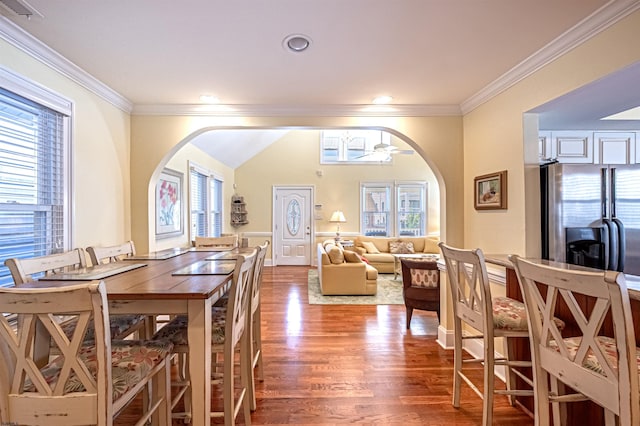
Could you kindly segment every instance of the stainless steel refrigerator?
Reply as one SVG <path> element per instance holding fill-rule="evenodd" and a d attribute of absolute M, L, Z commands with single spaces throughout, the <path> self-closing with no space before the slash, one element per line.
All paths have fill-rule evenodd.
<path fill-rule="evenodd" d="M 542 258 L 604 269 L 623 271 L 629 274 L 640 275 L 640 165 L 604 165 L 552 163 L 540 166 L 541 185 L 542 249 Z"/>

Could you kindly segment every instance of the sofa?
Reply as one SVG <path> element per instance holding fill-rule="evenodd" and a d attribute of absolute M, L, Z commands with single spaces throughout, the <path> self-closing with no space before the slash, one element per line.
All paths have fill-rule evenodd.
<path fill-rule="evenodd" d="M 336 245 L 334 241 L 330 240 L 323 243 L 317 243 L 318 263 L 318 277 L 322 295 L 375 295 L 377 291 L 377 281 L 378 273 L 377 269 L 362 261 L 360 257 L 356 252 L 344 250 L 340 245 Z"/>
<path fill-rule="evenodd" d="M 422 253 L 439 254 L 440 250 L 438 246 L 439 239 L 435 237 L 384 237 L 362 236 L 356 236 L 354 240 L 353 250 L 366 259 L 369 264 L 377 269 L 379 273 L 394 273 L 394 254 Z"/>

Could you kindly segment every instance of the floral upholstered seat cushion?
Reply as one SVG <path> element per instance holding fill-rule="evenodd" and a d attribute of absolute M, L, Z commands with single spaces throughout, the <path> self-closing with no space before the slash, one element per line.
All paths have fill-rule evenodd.
<path fill-rule="evenodd" d="M 492 300 L 494 327 L 498 329 L 513 331 L 527 331 L 528 329 L 526 310 L 524 303 L 508 297 L 497 297 Z M 554 318 L 554 322 L 559 330 L 563 329 L 565 325 L 563 321 L 558 318 Z"/>
<path fill-rule="evenodd" d="M 114 402 L 138 383 L 144 380 L 150 370 L 155 367 L 170 354 L 173 346 L 170 342 L 162 340 L 153 341 L 127 340 L 113 340 L 111 344 L 113 396 Z M 53 388 L 56 384 L 64 364 L 64 356 L 59 356 L 40 370 L 47 383 Z M 97 363 L 95 346 L 91 345 L 80 348 L 79 357 L 95 379 L 97 371 Z M 64 387 L 64 393 L 79 392 L 85 392 L 85 387 L 77 376 L 72 374 Z M 24 392 L 36 392 L 36 388 L 30 380 L 25 380 Z"/>
<path fill-rule="evenodd" d="M 144 321 L 146 317 L 143 315 L 131 314 L 129 315 L 114 315 L 109 317 L 111 336 L 118 336 L 130 328 Z M 61 327 L 67 337 L 71 338 L 75 330 L 77 322 L 74 318 L 61 324 Z M 86 333 L 84 341 L 88 343 L 93 342 L 95 338 L 93 326 L 90 326 Z"/>
<path fill-rule="evenodd" d="M 617 346 L 613 338 L 604 336 L 597 336 L 596 339 L 610 363 L 613 369 L 617 370 L 618 366 L 617 351 Z M 586 358 L 583 363 L 584 367 L 602 375 L 606 375 L 602 367 L 593 353 L 592 349 L 588 349 Z M 574 359 L 581 343 L 583 337 L 570 337 L 563 340 L 569 354 L 569 359 Z M 640 348 L 636 348 L 636 357 L 639 370 L 640 368 Z M 558 345 L 555 341 L 550 341 L 549 346 L 560 352 Z"/>
<path fill-rule="evenodd" d="M 153 339 L 167 340 L 171 342 L 175 345 L 188 345 L 188 320 L 187 316 L 179 315 L 172 320 L 155 333 Z M 211 336 L 212 344 L 224 344 L 225 340 L 226 312 L 226 308 L 218 307 L 212 307 L 212 315 Z"/>
<path fill-rule="evenodd" d="M 417 269 L 410 269 L 411 279 L 411 287 L 422 288 L 438 288 L 439 280 L 439 270 Z"/>

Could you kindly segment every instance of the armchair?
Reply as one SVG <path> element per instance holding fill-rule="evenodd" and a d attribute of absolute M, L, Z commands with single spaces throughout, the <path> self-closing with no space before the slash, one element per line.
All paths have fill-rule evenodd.
<path fill-rule="evenodd" d="M 403 282 L 403 294 L 406 310 L 406 326 L 409 330 L 413 311 L 415 309 L 431 311 L 435 311 L 440 322 L 440 275 L 437 264 L 434 260 L 414 259 L 402 258 L 401 263 Z"/>

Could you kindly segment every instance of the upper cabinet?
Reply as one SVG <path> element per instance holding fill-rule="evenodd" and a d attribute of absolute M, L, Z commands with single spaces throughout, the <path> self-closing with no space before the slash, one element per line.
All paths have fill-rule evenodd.
<path fill-rule="evenodd" d="M 539 156 L 541 161 L 557 160 L 562 163 L 616 164 L 640 164 L 640 149 L 636 145 L 640 140 L 640 132 L 570 131 L 547 131 L 539 133 Z"/>

